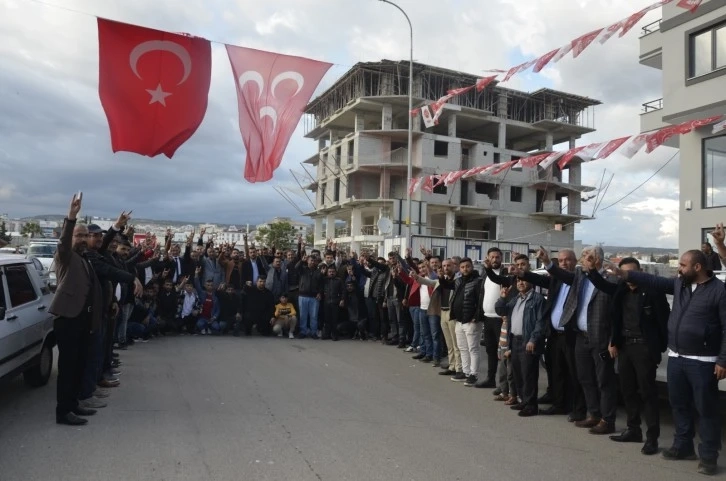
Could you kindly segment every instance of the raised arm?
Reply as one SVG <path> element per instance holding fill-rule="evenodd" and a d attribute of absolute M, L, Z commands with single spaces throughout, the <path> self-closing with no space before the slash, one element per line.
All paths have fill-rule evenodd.
<path fill-rule="evenodd" d="M 494 283 L 504 287 L 510 287 L 517 281 L 513 281 L 513 278 L 509 276 L 502 276 L 495 273 L 491 268 L 492 267 L 485 266 L 485 272 L 487 277 Z"/>
<path fill-rule="evenodd" d="M 55 257 L 56 262 L 61 265 L 66 266 L 69 264 L 73 253 L 72 243 L 73 239 L 73 234 L 76 224 L 77 215 L 81 208 L 82 204 L 82 194 L 78 197 L 74 194 L 71 201 L 68 215 L 64 221 L 60 238 L 56 252 Z"/>
<path fill-rule="evenodd" d="M 602 276 L 598 270 L 594 269 L 590 269 L 585 271 L 587 276 L 595 287 L 597 289 L 609 295 L 614 295 L 617 290 L 617 284 L 607 280 Z"/>
<path fill-rule="evenodd" d="M 726 246 L 725 242 L 726 234 L 723 223 L 717 223 L 715 230 L 711 233 L 714 240 L 714 243 L 717 249 L 718 254 L 722 262 L 722 263 L 726 264 Z"/>
<path fill-rule="evenodd" d="M 668 278 L 657 276 L 642 272 L 636 271 L 622 271 L 618 269 L 615 271 L 616 275 L 629 282 L 667 294 L 674 294 L 675 288 L 676 278 Z"/>

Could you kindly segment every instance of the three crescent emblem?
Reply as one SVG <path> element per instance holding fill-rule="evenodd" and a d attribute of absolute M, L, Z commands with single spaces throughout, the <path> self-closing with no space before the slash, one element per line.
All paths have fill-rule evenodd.
<path fill-rule="evenodd" d="M 274 98 L 277 98 L 276 94 L 276 90 L 279 84 L 286 80 L 291 80 L 295 82 L 297 87 L 293 97 L 299 94 L 305 83 L 303 75 L 295 71 L 285 71 L 275 76 L 270 85 L 270 92 Z M 251 82 L 257 85 L 258 89 L 258 99 L 261 99 L 265 88 L 265 82 L 262 74 L 256 71 L 246 71 L 238 77 L 238 85 L 241 90 L 247 82 Z M 273 123 L 273 130 L 275 130 L 278 118 L 278 114 L 275 108 L 269 105 L 265 105 L 260 108 L 259 115 L 260 121 L 265 117 L 269 117 Z"/>

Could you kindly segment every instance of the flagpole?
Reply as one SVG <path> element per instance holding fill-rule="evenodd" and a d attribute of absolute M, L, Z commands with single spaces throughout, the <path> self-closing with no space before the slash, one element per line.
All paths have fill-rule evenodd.
<path fill-rule="evenodd" d="M 408 132 L 407 165 L 407 181 L 406 186 L 407 198 L 407 212 L 406 223 L 407 227 L 406 234 L 406 243 L 408 246 L 408 240 L 412 234 L 412 225 L 411 221 L 412 207 L 411 193 L 409 187 L 411 183 L 412 175 L 412 143 L 413 121 L 411 114 L 413 102 L 413 31 L 410 19 L 404 10 L 398 5 L 389 0 L 378 0 L 391 5 L 399 10 L 404 16 L 408 23 L 410 31 L 410 54 L 408 99 L 409 103 L 408 110 Z M 403 220 L 403 213 L 400 214 L 401 220 Z"/>

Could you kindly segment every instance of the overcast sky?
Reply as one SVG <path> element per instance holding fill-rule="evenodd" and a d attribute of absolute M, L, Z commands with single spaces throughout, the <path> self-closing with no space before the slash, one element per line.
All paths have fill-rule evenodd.
<path fill-rule="evenodd" d="M 334 63 L 317 91 L 325 89 L 357 62 L 408 58 L 408 30 L 404 18 L 392 7 L 374 0 L 280 0 L 273 2 L 242 0 L 156 0 L 152 2 L 137 0 L 0 0 L 0 175 L 0 213 L 21 216 L 66 212 L 70 194 L 83 189 L 86 214 L 114 217 L 122 208 L 133 209 L 136 215 L 149 218 L 242 224 L 262 222 L 276 215 L 297 217 L 297 212 L 277 194 L 272 185 L 287 187 L 298 205 L 310 208 L 287 169 L 301 170 L 299 162 L 316 152 L 316 143 L 304 138 L 301 126 L 296 131 L 272 183 L 250 184 L 243 180 L 244 147 L 238 130 L 236 92 L 230 66 L 223 45 L 213 44 L 213 70 L 208 111 L 198 132 L 171 159 L 111 152 L 108 128 L 98 96 L 98 51 L 95 15 L 172 32 L 187 32 L 219 42 L 310 57 Z M 482 3 L 460 0 L 399 0 L 414 24 L 414 58 L 422 62 L 481 75 L 484 69 L 510 67 L 551 50 L 584 33 L 616 21 L 649 4 L 653 0 L 488 0 Z M 575 60 L 570 56 L 538 74 L 523 74 L 504 85 L 530 91 L 544 86 L 603 100 L 596 112 L 596 132 L 580 140 L 578 145 L 639 133 L 640 104 L 661 97 L 661 72 L 638 64 L 640 26 L 659 17 L 657 9 L 622 39 L 615 37 L 603 46 L 594 44 Z M 679 158 L 636 193 L 577 228 L 576 237 L 588 243 L 677 247 Z M 663 146 L 651 155 L 640 154 L 629 161 L 616 156 L 585 165 L 583 183 L 599 186 L 603 171 L 616 175 L 601 207 L 615 202 L 649 176 L 678 151 Z M 582 205 L 585 214 L 592 214 L 592 201 Z M 64 10 L 43 3 L 63 4 Z"/>

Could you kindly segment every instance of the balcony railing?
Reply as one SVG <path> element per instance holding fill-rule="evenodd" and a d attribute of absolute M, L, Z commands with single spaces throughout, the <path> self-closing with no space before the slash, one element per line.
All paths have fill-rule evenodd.
<path fill-rule="evenodd" d="M 652 33 L 656 32 L 660 30 L 660 27 L 661 19 L 659 19 L 655 21 L 642 27 L 641 32 L 641 37 L 643 37 Z"/>
<path fill-rule="evenodd" d="M 642 112 L 643 114 L 663 109 L 663 98 L 653 100 L 646 103 L 642 104 Z"/>

